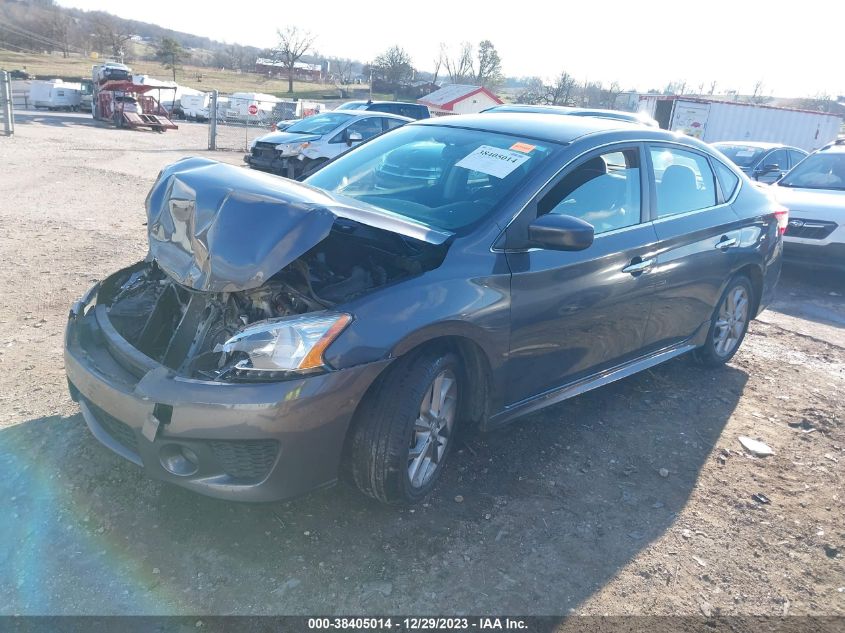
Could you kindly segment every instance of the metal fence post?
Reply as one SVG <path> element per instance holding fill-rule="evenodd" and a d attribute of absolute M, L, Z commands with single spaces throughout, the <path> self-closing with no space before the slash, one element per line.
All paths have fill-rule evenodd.
<path fill-rule="evenodd" d="M 14 133 L 14 124 L 13 107 L 11 89 L 11 77 L 7 71 L 0 71 L 0 106 L 2 104 L 4 128 L 4 136 L 12 136 Z"/>
<path fill-rule="evenodd" d="M 210 118 L 209 123 L 209 130 L 208 149 L 214 151 L 217 147 L 216 140 L 217 126 L 218 90 L 212 90 L 209 111 Z"/>

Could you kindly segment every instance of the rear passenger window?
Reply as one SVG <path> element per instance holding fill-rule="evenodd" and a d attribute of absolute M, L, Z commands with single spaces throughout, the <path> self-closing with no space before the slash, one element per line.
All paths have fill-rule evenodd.
<path fill-rule="evenodd" d="M 715 178 L 706 158 L 700 154 L 673 148 L 663 148 L 651 147 L 650 152 L 655 183 L 657 202 L 657 218 L 715 206 L 716 202 Z"/>
<path fill-rule="evenodd" d="M 724 200 L 729 200 L 733 195 L 739 182 L 739 177 L 731 170 L 726 166 L 718 161 L 713 160 L 713 162 L 723 195 Z"/>
<path fill-rule="evenodd" d="M 384 130 L 390 130 L 401 126 L 405 124 L 405 121 L 399 119 L 383 118 Z"/>
<path fill-rule="evenodd" d="M 538 203 L 538 215 L 553 213 L 577 217 L 593 225 L 597 234 L 634 225 L 640 223 L 641 196 L 639 151 L 633 148 L 620 151 L 609 152 L 589 159 L 576 167 L 561 179 Z"/>

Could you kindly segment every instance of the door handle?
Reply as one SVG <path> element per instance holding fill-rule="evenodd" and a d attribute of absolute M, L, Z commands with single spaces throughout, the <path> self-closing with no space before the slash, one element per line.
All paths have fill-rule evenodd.
<path fill-rule="evenodd" d="M 651 268 L 654 263 L 654 259 L 648 259 L 637 262 L 633 262 L 627 266 L 622 269 L 622 272 L 633 274 L 645 272 Z"/>
<path fill-rule="evenodd" d="M 723 236 L 721 240 L 714 246 L 718 249 L 725 250 L 736 245 L 738 241 L 736 238 L 728 238 Z"/>

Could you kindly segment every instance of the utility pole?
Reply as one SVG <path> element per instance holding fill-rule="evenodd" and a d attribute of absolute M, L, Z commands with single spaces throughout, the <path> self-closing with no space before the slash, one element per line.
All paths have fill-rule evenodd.
<path fill-rule="evenodd" d="M 216 140 L 217 118 L 218 94 L 218 90 L 214 89 L 211 93 L 209 108 L 209 129 L 208 150 L 216 150 Z"/>
<path fill-rule="evenodd" d="M 0 71 L 0 108 L 3 114 L 4 136 L 12 136 L 14 133 L 14 123 L 13 106 L 11 90 L 11 77 L 7 71 Z"/>

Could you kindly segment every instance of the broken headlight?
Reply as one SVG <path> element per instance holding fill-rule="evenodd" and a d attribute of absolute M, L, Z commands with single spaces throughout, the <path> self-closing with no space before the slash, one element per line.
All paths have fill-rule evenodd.
<path fill-rule="evenodd" d="M 311 142 L 304 142 L 300 143 L 284 143 L 275 146 L 275 149 L 283 156 L 294 156 L 299 154 L 303 150 L 309 146 Z"/>
<path fill-rule="evenodd" d="M 343 313 L 324 313 L 274 319 L 248 327 L 215 347 L 214 351 L 241 358 L 231 367 L 234 375 L 241 378 L 272 379 L 284 378 L 290 372 L 306 372 L 324 367 L 323 353 L 352 320 L 351 315 Z"/>

